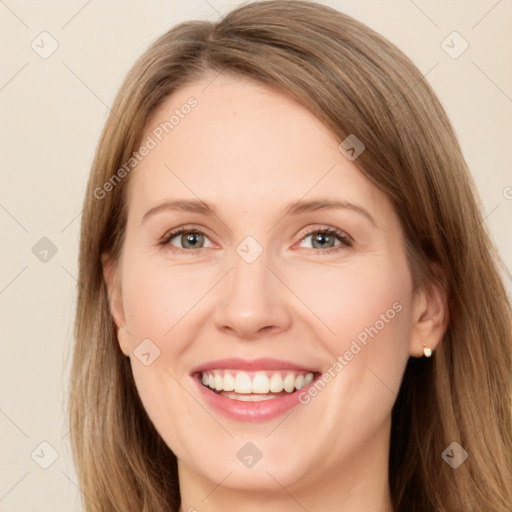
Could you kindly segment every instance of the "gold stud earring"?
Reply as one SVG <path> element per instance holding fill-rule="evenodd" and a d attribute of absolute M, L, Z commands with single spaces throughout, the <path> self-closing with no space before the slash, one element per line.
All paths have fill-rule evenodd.
<path fill-rule="evenodd" d="M 431 357 L 432 353 L 432 349 L 429 347 L 423 342 L 424 347 L 423 352 L 424 350 L 424 356 L 428 358 L 429 357 Z"/>

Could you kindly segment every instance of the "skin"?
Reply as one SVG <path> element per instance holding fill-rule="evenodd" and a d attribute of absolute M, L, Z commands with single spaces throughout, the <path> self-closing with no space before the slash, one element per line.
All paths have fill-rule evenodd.
<path fill-rule="evenodd" d="M 121 349 L 130 359 L 138 391 L 152 422 L 177 457 L 183 511 L 268 510 L 337 510 L 346 512 L 391 511 L 387 471 L 391 414 L 408 358 L 423 356 L 423 342 L 435 350 L 447 326 L 446 299 L 439 289 L 413 291 L 399 220 L 388 199 L 338 149 L 339 142 L 312 113 L 282 94 L 225 73 L 213 81 L 210 75 L 177 91 L 163 103 L 147 126 L 146 136 L 193 95 L 199 103 L 140 163 L 129 178 L 126 238 L 118 262 L 104 256 L 104 270 Z M 226 357 L 255 358 L 272 357 L 327 371 L 363 329 L 372 325 L 397 301 L 403 308 L 307 405 L 296 406 L 289 415 L 258 423 L 239 422 L 221 415 L 206 404 L 189 372 L 204 362 Z M 344 200 L 364 208 L 375 221 L 351 209 L 322 210 L 285 216 L 284 206 L 294 201 L 320 198 Z M 150 209 L 174 199 L 201 199 L 217 207 L 217 215 L 163 210 L 143 218 Z M 352 239 L 352 247 L 333 239 L 318 245 L 314 236 L 303 235 L 305 228 L 337 227 Z M 235 250 L 247 236 L 252 236 L 264 251 L 253 263 L 246 263 Z M 160 356 L 147 367 L 132 352 L 147 337 L 160 349 Z M 178 235 L 167 245 L 159 244 L 169 231 L 184 226 L 202 230 L 206 236 L 186 246 L 187 238 Z M 257 446 L 263 458 L 250 469 L 243 466 L 236 454 L 248 441 Z"/>

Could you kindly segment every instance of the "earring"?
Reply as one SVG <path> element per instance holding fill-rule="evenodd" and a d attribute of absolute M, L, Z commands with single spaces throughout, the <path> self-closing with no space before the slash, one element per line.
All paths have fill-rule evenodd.
<path fill-rule="evenodd" d="M 428 358 L 429 357 L 431 357 L 432 353 L 432 349 L 429 347 L 423 342 L 424 348 L 424 356 Z"/>

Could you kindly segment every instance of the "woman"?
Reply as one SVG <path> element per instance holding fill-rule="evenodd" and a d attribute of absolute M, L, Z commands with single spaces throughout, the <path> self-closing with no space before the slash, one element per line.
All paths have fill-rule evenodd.
<path fill-rule="evenodd" d="M 289 510 L 504 512 L 512 508 L 511 313 L 468 170 L 447 116 L 417 68 L 392 44 L 352 18 L 316 3 L 276 1 L 252 3 L 234 10 L 218 23 L 185 22 L 166 33 L 141 57 L 126 77 L 101 137 L 89 181 L 82 221 L 79 286 L 70 412 L 73 448 L 86 510 L 152 511 Z"/>

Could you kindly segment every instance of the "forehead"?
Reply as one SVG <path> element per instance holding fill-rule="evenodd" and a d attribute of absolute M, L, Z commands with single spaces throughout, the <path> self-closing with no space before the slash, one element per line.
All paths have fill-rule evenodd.
<path fill-rule="evenodd" d="M 261 214 L 261 207 L 270 208 L 302 198 L 328 197 L 370 203 L 374 209 L 389 207 L 384 196 L 338 149 L 339 142 L 318 118 L 292 99 L 278 92 L 242 78 L 222 75 L 210 76 L 181 88 L 163 102 L 152 117 L 146 128 L 143 141 L 151 139 L 154 146 L 137 166 L 131 177 L 129 188 L 130 208 L 147 209 L 162 201 L 177 198 L 201 199 L 223 207 L 245 211 L 253 208 Z"/>

